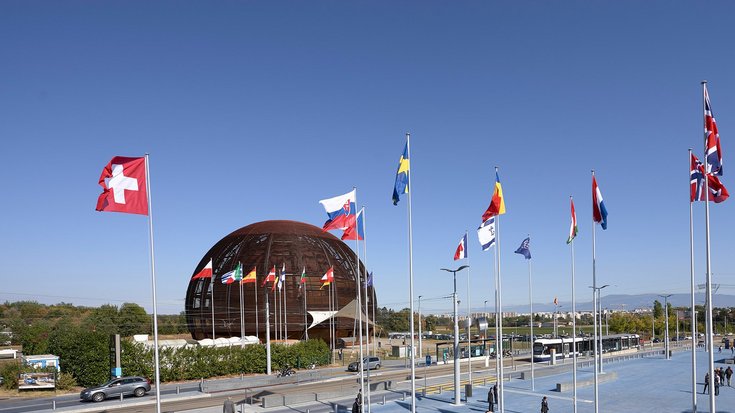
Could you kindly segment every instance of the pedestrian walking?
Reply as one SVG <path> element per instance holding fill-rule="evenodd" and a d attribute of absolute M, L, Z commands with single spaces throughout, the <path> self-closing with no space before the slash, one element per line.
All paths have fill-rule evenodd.
<path fill-rule="evenodd" d="M 705 375 L 704 382 L 703 394 L 707 393 L 709 386 L 710 378 L 709 373 L 708 371 Z"/>
<path fill-rule="evenodd" d="M 223 407 L 223 413 L 235 413 L 234 403 L 231 398 L 232 397 L 228 397 L 224 402 Z"/>
<path fill-rule="evenodd" d="M 494 412 L 494 397 L 493 390 L 491 387 L 488 391 L 487 398 L 489 409 L 488 407 L 488 412 Z"/>
<path fill-rule="evenodd" d="M 718 396 L 719 394 L 719 388 L 721 383 L 719 374 L 715 374 L 714 387 L 715 392 L 715 396 Z"/>
<path fill-rule="evenodd" d="M 733 374 L 733 371 L 731 367 L 729 365 L 725 372 L 726 377 L 727 381 L 727 386 L 731 387 L 731 378 Z"/>
<path fill-rule="evenodd" d="M 547 398 L 545 395 L 542 399 L 541 404 L 541 413 L 547 413 L 549 412 L 549 408 Z"/>

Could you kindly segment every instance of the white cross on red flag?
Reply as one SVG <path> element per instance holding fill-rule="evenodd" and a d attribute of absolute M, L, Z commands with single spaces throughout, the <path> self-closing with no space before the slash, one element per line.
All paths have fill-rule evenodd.
<path fill-rule="evenodd" d="M 148 215 L 145 157 L 139 157 L 135 158 L 116 156 L 105 166 L 99 179 L 99 185 L 104 188 L 98 199 L 96 209 L 98 211 L 127 213 Z"/>

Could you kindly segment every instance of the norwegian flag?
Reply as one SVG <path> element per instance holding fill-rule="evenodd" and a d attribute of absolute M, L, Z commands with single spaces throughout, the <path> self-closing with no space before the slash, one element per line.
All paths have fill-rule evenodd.
<path fill-rule="evenodd" d="M 712 112 L 708 93 L 706 83 L 703 84 L 704 96 L 704 124 L 705 130 L 704 134 L 705 142 L 705 165 L 707 173 L 718 176 L 722 176 L 722 157 L 719 134 L 714 116 Z"/>
<path fill-rule="evenodd" d="M 704 166 L 694 154 L 690 154 L 690 202 L 701 201 L 705 201 Z M 707 175 L 709 190 L 709 200 L 719 204 L 724 201 L 729 197 L 729 193 L 725 187 L 717 177 L 712 175 Z"/>

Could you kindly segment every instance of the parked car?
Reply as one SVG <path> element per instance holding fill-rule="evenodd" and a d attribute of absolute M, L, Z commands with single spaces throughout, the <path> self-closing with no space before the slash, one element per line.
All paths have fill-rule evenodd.
<path fill-rule="evenodd" d="M 134 376 L 122 377 L 113 379 L 99 386 L 84 389 L 80 394 L 80 398 L 85 401 L 101 402 L 107 398 L 129 395 L 133 395 L 137 397 L 141 397 L 151 390 L 150 381 L 144 377 Z"/>
<path fill-rule="evenodd" d="M 364 357 L 363 360 L 363 368 L 371 370 L 374 369 L 380 369 L 381 365 L 381 359 L 378 357 Z M 359 362 L 353 362 L 348 365 L 348 370 L 357 372 L 359 369 Z"/>

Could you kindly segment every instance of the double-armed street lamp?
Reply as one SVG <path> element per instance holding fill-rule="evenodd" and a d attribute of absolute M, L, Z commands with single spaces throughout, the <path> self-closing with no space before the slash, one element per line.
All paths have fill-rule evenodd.
<path fill-rule="evenodd" d="M 667 299 L 673 294 L 669 294 L 665 295 L 657 295 L 660 297 L 664 298 L 665 316 L 665 340 L 664 338 L 665 358 L 670 361 L 669 342 L 669 336 L 668 313 L 668 304 Z"/>
<path fill-rule="evenodd" d="M 470 266 L 467 265 L 463 265 L 454 270 L 443 268 L 441 270 L 453 273 L 453 296 L 454 330 L 454 394 L 454 405 L 461 405 L 459 358 L 459 337 L 458 314 L 457 287 L 456 289 L 456 273 Z"/>

